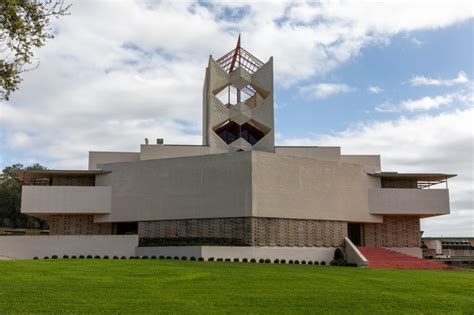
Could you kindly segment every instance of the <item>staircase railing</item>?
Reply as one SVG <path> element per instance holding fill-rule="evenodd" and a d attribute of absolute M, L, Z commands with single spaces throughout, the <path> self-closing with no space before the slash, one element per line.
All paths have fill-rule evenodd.
<path fill-rule="evenodd" d="M 357 265 L 359 267 L 367 267 L 368 265 L 368 261 L 366 258 L 358 249 L 347 236 L 344 240 L 344 244 L 346 259 L 348 263 L 353 263 Z"/>

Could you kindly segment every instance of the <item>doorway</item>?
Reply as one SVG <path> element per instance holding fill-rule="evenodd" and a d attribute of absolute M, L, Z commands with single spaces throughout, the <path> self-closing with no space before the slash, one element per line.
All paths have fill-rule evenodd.
<path fill-rule="evenodd" d="M 361 246 L 362 245 L 361 228 L 361 224 L 359 223 L 348 223 L 348 237 L 352 242 L 353 244 L 357 246 Z"/>

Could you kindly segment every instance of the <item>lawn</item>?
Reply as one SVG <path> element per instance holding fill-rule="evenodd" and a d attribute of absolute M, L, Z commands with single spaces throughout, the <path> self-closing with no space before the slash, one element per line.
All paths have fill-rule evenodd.
<path fill-rule="evenodd" d="M 21 260 L 15 261 L 0 261 L 0 314 L 25 313 L 182 313 L 279 313 L 413 313 L 444 314 L 449 313 L 474 314 L 474 272 L 469 271 L 419 270 L 385 270 L 303 265 L 287 265 L 217 262 L 204 262 L 161 260 Z"/>

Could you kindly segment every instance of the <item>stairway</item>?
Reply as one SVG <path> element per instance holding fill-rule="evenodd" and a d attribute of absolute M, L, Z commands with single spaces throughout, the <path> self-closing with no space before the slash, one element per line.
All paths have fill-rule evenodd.
<path fill-rule="evenodd" d="M 445 264 L 419 258 L 380 247 L 358 247 L 359 251 L 365 256 L 368 261 L 368 268 L 381 268 L 404 269 L 456 269 Z"/>

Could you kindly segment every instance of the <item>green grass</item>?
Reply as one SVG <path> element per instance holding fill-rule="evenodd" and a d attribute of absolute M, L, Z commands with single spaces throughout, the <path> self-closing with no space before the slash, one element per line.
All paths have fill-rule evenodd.
<path fill-rule="evenodd" d="M 181 313 L 259 313 L 263 314 L 308 313 L 412 313 L 445 314 L 449 313 L 474 314 L 474 272 L 467 271 L 389 270 L 363 269 L 344 267 L 213 262 L 201 262 L 158 260 L 32 260 L 28 261 L 0 261 L 0 314 L 25 313 Z"/>

